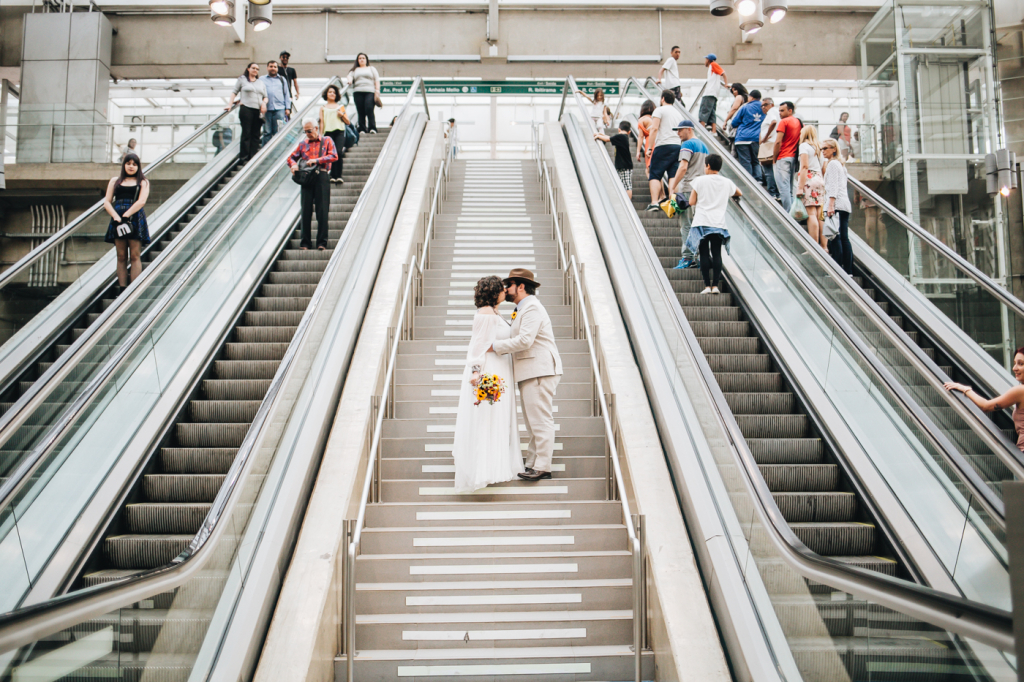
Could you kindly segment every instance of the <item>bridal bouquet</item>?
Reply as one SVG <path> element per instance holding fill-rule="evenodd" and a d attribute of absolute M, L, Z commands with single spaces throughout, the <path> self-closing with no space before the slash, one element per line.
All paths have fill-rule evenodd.
<path fill-rule="evenodd" d="M 480 378 L 479 384 L 475 388 L 477 401 L 473 405 L 477 405 L 485 401 L 491 404 L 498 402 L 505 391 L 505 387 L 504 380 L 497 375 L 491 374 L 483 374 Z"/>

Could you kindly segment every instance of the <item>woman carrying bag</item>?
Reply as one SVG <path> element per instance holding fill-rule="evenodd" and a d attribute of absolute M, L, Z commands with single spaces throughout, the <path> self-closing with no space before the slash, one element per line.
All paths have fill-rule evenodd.
<path fill-rule="evenodd" d="M 118 293 L 129 284 L 129 261 L 131 281 L 135 281 L 141 274 L 141 246 L 151 243 L 144 206 L 148 198 L 150 184 L 143 174 L 139 157 L 133 153 L 125 154 L 119 177 L 110 178 L 103 205 L 111 219 L 104 241 L 116 245 Z"/>
<path fill-rule="evenodd" d="M 354 99 L 358 114 L 359 132 L 377 133 L 377 129 L 374 110 L 380 100 L 380 78 L 376 69 L 370 65 L 370 61 L 365 53 L 360 53 L 346 79 L 347 83 L 352 86 Z"/>
<path fill-rule="evenodd" d="M 811 238 L 827 250 L 827 243 L 821 229 L 820 212 L 823 203 L 824 183 L 822 176 L 821 151 L 815 127 L 808 125 L 803 128 L 800 134 L 798 152 L 799 164 L 796 197 L 801 200 L 807 214 L 807 229 Z"/>
<path fill-rule="evenodd" d="M 826 160 L 824 179 L 825 201 L 825 220 L 826 226 L 832 225 L 825 232 L 833 232 L 837 235 L 829 240 L 829 251 L 833 258 L 849 276 L 853 276 L 853 256 L 851 243 L 849 237 L 849 223 L 852 207 L 848 193 L 847 172 L 838 141 L 830 137 L 822 143 L 822 153 Z"/>
<path fill-rule="evenodd" d="M 342 172 L 343 160 L 343 151 L 346 147 L 346 127 L 350 121 L 340 100 L 340 89 L 334 85 L 329 85 L 323 96 L 326 102 L 320 109 L 320 130 L 333 141 L 338 155 L 338 160 L 332 163 L 330 173 L 330 182 L 343 184 Z"/>
<path fill-rule="evenodd" d="M 239 156 L 241 162 L 245 163 L 259 150 L 261 142 L 262 118 L 267 110 L 268 96 L 264 82 L 259 80 L 259 65 L 252 61 L 237 80 L 233 89 L 234 96 L 233 100 L 225 109 L 230 110 L 236 102 L 240 102 L 239 113 L 239 119 L 241 126 L 240 151 Z"/>

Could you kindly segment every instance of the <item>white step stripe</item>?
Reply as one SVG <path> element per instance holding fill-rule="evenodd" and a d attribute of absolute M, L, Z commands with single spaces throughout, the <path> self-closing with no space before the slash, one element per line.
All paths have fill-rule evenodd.
<path fill-rule="evenodd" d="M 431 389 L 431 397 L 458 397 L 461 395 L 461 391 L 459 390 L 435 389 Z"/>
<path fill-rule="evenodd" d="M 447 337 L 472 337 L 472 331 L 464 331 L 448 330 L 450 331 L 445 331 L 444 336 Z"/>
<path fill-rule="evenodd" d="M 558 536 L 554 535 L 544 536 L 494 536 L 486 535 L 474 537 L 433 537 L 413 538 L 413 547 L 461 547 L 484 546 L 519 546 L 542 545 L 574 545 L 574 536 Z"/>
<path fill-rule="evenodd" d="M 416 631 L 403 631 L 403 641 L 467 641 L 471 641 L 553 639 L 567 639 L 586 638 L 586 628 L 569 628 L 565 629 L 500 630 Z"/>
<path fill-rule="evenodd" d="M 455 465 L 421 465 L 422 473 L 455 473 Z M 565 472 L 565 464 L 559 464 L 553 463 L 551 466 L 551 472 Z M 520 431 L 525 431 L 525 425 L 520 425 Z"/>
<path fill-rule="evenodd" d="M 633 610 L 595 610 L 591 611 L 567 610 L 553 610 L 479 612 L 441 613 L 358 614 L 356 618 L 357 625 L 369 624 L 435 625 L 461 623 L 482 623 L 486 624 L 499 623 L 545 622 L 574 622 L 582 619 L 607 621 L 618 620 L 633 620 Z M 484 554 L 473 554 L 473 556 L 487 556 Z"/>
<path fill-rule="evenodd" d="M 442 512 L 417 512 L 415 518 L 419 521 L 462 520 L 490 520 L 513 519 L 552 519 L 571 518 L 571 510 L 565 509 L 523 509 L 521 510 L 486 510 Z"/>
<path fill-rule="evenodd" d="M 437 488 L 423 487 L 419 488 L 419 496 L 489 495 L 541 495 L 554 494 L 563 495 L 568 494 L 568 486 L 532 486 L 530 487 L 503 487 L 485 488 L 469 493 L 456 493 L 454 487 Z"/>
<path fill-rule="evenodd" d="M 446 677 L 479 676 L 483 677 L 517 675 L 546 675 L 591 674 L 591 663 L 568 663 L 540 664 L 528 663 L 499 665 L 495 664 L 475 665 L 460 664 L 456 665 L 429 666 L 425 665 L 415 666 L 397 666 L 397 677 Z"/>
<path fill-rule="evenodd" d="M 453 452 L 454 443 L 429 444 L 425 444 L 425 452 Z M 552 445 L 554 450 L 559 451 L 563 449 L 563 443 L 559 442 L 556 442 Z M 458 390 L 450 391 L 451 396 L 456 397 L 462 393 Z M 527 443 L 521 443 L 521 450 L 525 450 L 527 447 Z M 432 395 L 434 392 L 432 389 Z"/>
<path fill-rule="evenodd" d="M 573 604 L 582 603 L 582 593 L 566 593 L 564 594 L 549 594 L 477 595 L 414 596 L 406 597 L 406 606 L 453 606 L 498 605 L 551 604 Z"/>
<path fill-rule="evenodd" d="M 427 433 L 455 433 L 455 425 L 427 425 Z M 519 424 L 519 432 L 525 432 L 526 428 L 524 424 Z M 560 431 L 560 424 L 555 422 L 554 429 L 556 431 Z"/>
<path fill-rule="evenodd" d="M 468 352 L 468 345 L 437 345 L 436 348 L 436 352 Z"/>
<path fill-rule="evenodd" d="M 447 565 L 410 566 L 410 575 L 466 575 L 515 574 L 546 573 L 578 573 L 578 563 L 572 563 L 560 564 L 552 563 L 546 564 L 523 564 Z"/>
<path fill-rule="evenodd" d="M 527 229 L 472 229 L 456 228 L 456 235 L 528 235 L 523 239 L 532 239 L 533 230 Z"/>

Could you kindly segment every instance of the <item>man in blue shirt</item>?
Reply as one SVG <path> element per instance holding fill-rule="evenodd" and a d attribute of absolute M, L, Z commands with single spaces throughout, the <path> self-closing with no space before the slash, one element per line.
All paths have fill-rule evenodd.
<path fill-rule="evenodd" d="M 259 78 L 264 82 L 268 97 L 267 110 L 265 115 L 261 146 L 266 145 L 270 138 L 275 135 L 284 124 L 291 108 L 291 98 L 287 79 L 279 73 L 278 63 L 272 59 L 268 64 L 268 74 Z"/>
<path fill-rule="evenodd" d="M 678 134 L 680 142 L 678 161 L 679 165 L 677 173 L 669 182 L 670 196 L 674 196 L 679 209 L 680 232 L 683 239 L 682 256 L 675 269 L 683 269 L 699 266 L 696 243 L 691 242 L 690 233 L 692 213 L 689 209 L 689 199 L 692 188 L 691 182 L 695 177 L 705 174 L 705 161 L 709 151 L 705 144 L 695 137 L 694 124 L 688 120 L 683 120 L 674 129 Z"/>
<path fill-rule="evenodd" d="M 741 107 L 731 122 L 736 134 L 734 142 L 737 158 L 750 175 L 760 182 L 762 177 L 761 165 L 758 160 L 761 126 L 764 116 L 761 100 L 761 93 L 757 90 L 751 90 L 750 95 L 750 101 Z"/>

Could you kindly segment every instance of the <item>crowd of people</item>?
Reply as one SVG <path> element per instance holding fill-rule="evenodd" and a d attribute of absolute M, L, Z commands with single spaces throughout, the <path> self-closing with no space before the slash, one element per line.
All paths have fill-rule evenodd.
<path fill-rule="evenodd" d="M 817 127 L 803 124 L 792 101 L 777 102 L 738 82 L 730 83 L 715 54 L 708 54 L 703 62 L 708 72 L 695 124 L 729 140 L 737 163 L 799 222 L 804 223 L 811 238 L 829 252 L 846 273 L 853 275 L 853 261 L 848 228 L 853 205 L 848 190 L 846 161 L 859 153 L 859 133 L 849 125 L 849 113 L 843 112 L 828 137 L 820 141 Z M 655 78 L 662 89 L 660 107 L 649 100 L 642 104 L 637 122 L 638 160 L 646 163 L 652 198 L 647 211 L 665 210 L 679 215 L 684 244 L 676 269 L 705 266 L 706 257 L 698 257 L 708 214 L 693 207 L 693 200 L 699 201 L 701 183 L 694 180 L 709 173 L 711 156 L 706 146 L 694 136 L 694 123 L 685 119 L 675 104 L 681 91 L 677 62 L 680 52 L 675 45 Z M 631 190 L 631 170 L 627 181 L 623 159 L 631 155 L 616 152 L 616 165 L 627 191 Z M 723 123 L 718 120 L 719 96 L 728 91 L 731 100 Z M 718 277 L 705 278 L 705 293 L 714 293 Z M 714 239 L 709 243 L 712 275 L 716 264 Z M 615 136 L 601 137 L 616 145 Z M 858 196 L 858 204 L 871 203 Z M 877 240 L 884 241 L 884 233 Z"/>

